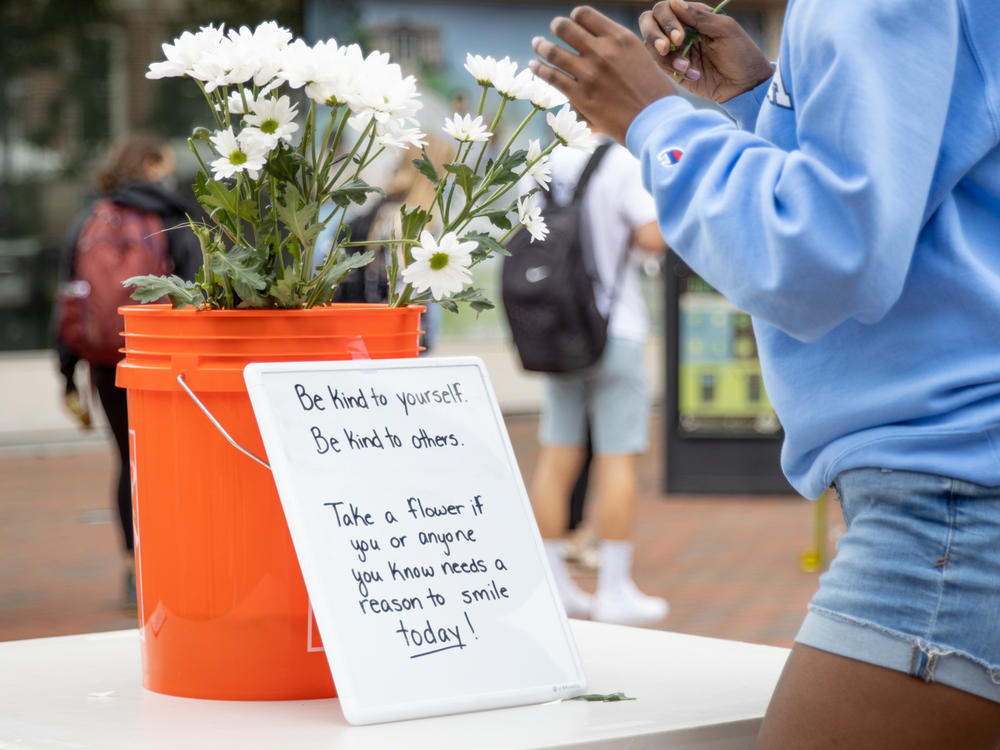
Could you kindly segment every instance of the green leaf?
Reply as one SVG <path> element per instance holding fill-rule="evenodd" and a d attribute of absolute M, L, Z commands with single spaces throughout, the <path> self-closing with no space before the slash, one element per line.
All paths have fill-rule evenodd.
<path fill-rule="evenodd" d="M 405 239 L 416 239 L 420 233 L 426 226 L 430 218 L 430 214 L 425 210 L 418 206 L 408 210 L 404 204 L 401 209 L 401 236 Z"/>
<path fill-rule="evenodd" d="M 235 216 L 253 224 L 259 223 L 259 212 L 256 201 L 247 199 L 237 200 L 238 194 L 236 187 L 229 188 L 222 182 L 207 179 L 204 173 L 199 172 L 196 179 L 194 190 L 199 203 L 221 224 L 232 229 L 236 225 Z M 223 220 L 217 215 L 221 209 L 226 215 Z"/>
<path fill-rule="evenodd" d="M 254 249 L 246 246 L 237 246 L 226 252 L 211 254 L 208 259 L 208 267 L 210 271 L 228 280 L 232 285 L 234 291 L 243 299 L 256 296 L 256 292 L 266 289 L 269 283 L 259 270 L 260 261 Z"/>
<path fill-rule="evenodd" d="M 175 275 L 165 276 L 144 275 L 129 278 L 121 283 L 126 287 L 136 287 L 130 297 L 141 303 L 156 302 L 165 296 L 169 298 L 174 308 L 189 306 L 198 306 L 204 302 L 203 294 L 194 282 L 187 281 Z"/>
<path fill-rule="evenodd" d="M 346 207 L 352 202 L 359 205 L 365 203 L 368 194 L 373 192 L 378 193 L 384 196 L 385 192 L 381 187 L 373 186 L 358 178 L 355 178 L 337 188 L 329 193 L 329 198 L 340 207 Z"/>
<path fill-rule="evenodd" d="M 279 279 L 270 286 L 269 293 L 279 306 L 285 308 L 297 307 L 302 301 L 297 289 L 299 283 L 294 277 L 292 273 L 288 273 L 284 277 Z"/>
<path fill-rule="evenodd" d="M 587 694 L 573 697 L 565 700 L 577 700 L 590 701 L 611 702 L 631 700 L 637 700 L 633 697 L 627 697 L 623 692 L 615 692 L 617 693 L 605 694 Z"/>
<path fill-rule="evenodd" d="M 425 149 L 422 149 L 422 154 L 420 159 L 414 159 L 412 162 L 419 172 L 425 176 L 436 186 L 440 180 L 440 178 L 433 164 L 429 158 Z"/>
<path fill-rule="evenodd" d="M 450 312 L 457 313 L 458 309 L 457 303 L 467 303 L 475 312 L 480 312 L 494 308 L 494 304 L 486 297 L 483 289 L 470 286 L 453 295 L 438 301 L 442 308 Z"/>
<path fill-rule="evenodd" d="M 319 221 L 320 203 L 307 201 L 293 184 L 288 184 L 283 200 L 274 200 L 275 209 L 280 220 L 292 235 L 297 238 L 302 248 L 312 247 L 323 228 Z"/>
<path fill-rule="evenodd" d="M 342 247 L 338 247 L 332 255 L 332 262 L 323 266 L 316 278 L 309 283 L 309 298 L 316 304 L 323 304 L 331 299 L 335 288 L 352 269 L 366 266 L 374 260 L 375 255 L 374 250 L 350 254 L 346 253 Z"/>
<path fill-rule="evenodd" d="M 512 223 L 508 215 L 509 209 L 500 210 L 482 213 L 481 216 L 485 216 L 495 226 L 504 230 L 508 230 L 512 228 Z"/>
<path fill-rule="evenodd" d="M 491 183 L 495 184 L 498 183 L 504 184 L 516 181 L 520 177 L 518 170 L 527 163 L 527 151 L 522 149 L 510 153 L 500 161 L 496 168 L 496 173 L 491 176 Z"/>
<path fill-rule="evenodd" d="M 461 187 L 467 198 L 471 197 L 471 194 L 476 185 L 481 181 L 482 177 L 474 172 L 471 167 L 465 164 L 455 163 L 448 163 L 444 165 L 445 170 L 456 176 L 456 183 Z"/>
<path fill-rule="evenodd" d="M 306 169 L 304 177 L 308 178 L 310 169 L 307 160 L 296 150 L 283 141 L 279 141 L 278 147 L 271 152 L 265 164 L 265 172 L 274 177 L 280 182 L 295 184 L 298 178 L 300 169 Z"/>
<path fill-rule="evenodd" d="M 476 232 L 465 234 L 461 239 L 468 241 L 474 241 L 478 243 L 477 249 L 472 252 L 472 258 L 474 263 L 481 262 L 495 253 L 502 255 L 510 255 L 506 248 L 487 234 Z"/>

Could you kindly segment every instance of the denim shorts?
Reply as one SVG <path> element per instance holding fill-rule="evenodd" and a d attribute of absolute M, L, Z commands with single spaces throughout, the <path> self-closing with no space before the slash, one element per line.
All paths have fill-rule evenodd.
<path fill-rule="evenodd" d="M 547 375 L 539 425 L 539 440 L 544 445 L 584 445 L 589 422 L 593 451 L 598 455 L 639 454 L 647 449 L 650 412 L 649 396 L 644 374 L 644 346 L 642 342 L 621 338 L 610 338 L 600 359 L 595 365 L 578 372 Z"/>
<path fill-rule="evenodd" d="M 829 570 L 824 573 L 796 641 L 805 645 L 908 674 L 1000 702 L 1000 487 L 988 487 L 937 475 L 867 468 L 842 472 L 834 482 L 847 526 Z"/>

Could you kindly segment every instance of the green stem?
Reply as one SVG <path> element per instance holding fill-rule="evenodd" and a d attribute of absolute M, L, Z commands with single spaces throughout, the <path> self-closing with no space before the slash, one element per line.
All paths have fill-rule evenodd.
<path fill-rule="evenodd" d="M 359 137 L 348 156 L 344 161 L 330 182 L 331 187 L 335 185 L 345 170 L 347 165 L 351 163 L 359 148 L 362 142 L 374 130 L 375 122 L 374 117 Z M 345 112 L 345 117 L 348 115 Z M 369 146 L 371 141 L 369 139 Z"/>
<path fill-rule="evenodd" d="M 204 82 L 194 79 L 205 97 L 212 113 L 220 130 L 226 127 L 215 105 L 215 102 L 212 95 L 205 88 Z"/>
<path fill-rule="evenodd" d="M 682 57 L 686 57 L 690 49 L 696 41 L 700 40 L 700 35 L 689 40 L 681 51 L 680 56 Z M 718 14 L 732 0 L 723 0 L 712 10 L 712 14 Z M 679 77 L 679 73 L 675 72 L 673 77 Z"/>

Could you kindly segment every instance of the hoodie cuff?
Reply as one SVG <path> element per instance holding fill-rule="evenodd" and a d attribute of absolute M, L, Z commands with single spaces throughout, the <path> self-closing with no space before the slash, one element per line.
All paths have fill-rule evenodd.
<path fill-rule="evenodd" d="M 767 79 L 756 87 L 720 104 L 728 114 L 735 119 L 740 128 L 747 131 L 754 131 L 759 112 L 772 81 L 773 77 Z"/>
<path fill-rule="evenodd" d="M 694 110 L 694 106 L 680 95 L 670 95 L 655 101 L 650 104 L 638 114 L 629 127 L 626 134 L 626 145 L 629 150 L 636 158 L 640 158 L 643 147 L 652 132 L 663 124 L 665 120 L 681 116 Z"/>

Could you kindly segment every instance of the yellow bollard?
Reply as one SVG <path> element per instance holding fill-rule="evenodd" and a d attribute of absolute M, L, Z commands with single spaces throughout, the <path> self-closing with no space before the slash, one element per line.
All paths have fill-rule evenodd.
<path fill-rule="evenodd" d="M 803 572 L 810 573 L 816 572 L 822 569 L 826 563 L 827 532 L 826 513 L 826 505 L 827 495 L 830 490 L 826 490 L 814 503 L 814 547 L 803 552 L 800 558 L 800 568 Z"/>

